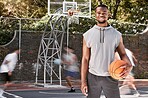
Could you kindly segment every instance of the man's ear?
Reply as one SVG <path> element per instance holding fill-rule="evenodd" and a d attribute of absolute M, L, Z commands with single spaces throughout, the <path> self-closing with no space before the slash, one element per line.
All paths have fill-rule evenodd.
<path fill-rule="evenodd" d="M 111 19 L 112 18 L 112 14 L 110 13 L 109 12 L 108 18 Z"/>

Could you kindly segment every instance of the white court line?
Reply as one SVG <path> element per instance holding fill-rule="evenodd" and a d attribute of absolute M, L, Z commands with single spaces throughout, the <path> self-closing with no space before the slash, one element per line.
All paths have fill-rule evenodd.
<path fill-rule="evenodd" d="M 134 95 L 120 95 L 121 98 L 138 98 L 142 97 L 143 98 L 143 97 L 148 98 L 148 96 L 144 95 L 140 95 L 140 97 L 138 97 Z M 103 94 L 101 97 L 102 98 L 106 98 Z"/>
<path fill-rule="evenodd" d="M 121 98 L 135 98 L 135 95 L 134 97 L 130 95 L 120 95 Z M 102 94 L 100 98 L 107 98 L 103 95 Z"/>
<path fill-rule="evenodd" d="M 62 94 L 61 95 L 65 94 L 69 95 L 70 94 L 83 95 L 82 93 L 59 93 L 61 92 L 57 93 L 52 93 L 39 91 L 39 93 L 46 94 L 60 94 L 58 95 Z"/>
<path fill-rule="evenodd" d="M 57 93 L 45 92 L 39 91 L 39 93 L 46 94 L 52 94 L 61 95 L 66 94 L 64 95 L 68 94 L 67 95 L 71 94 L 78 95 L 84 95 L 81 93 L 59 93 L 61 92 Z M 139 98 L 134 95 L 121 95 L 120 94 L 121 98 L 128 98 L 126 97 L 131 98 Z M 148 98 L 148 94 L 142 94 L 139 96 L 143 97 L 147 96 Z M 105 98 L 104 95 L 101 95 L 101 98 Z"/>
<path fill-rule="evenodd" d="M 143 97 L 148 98 L 148 94 L 144 94 L 140 95 L 140 97 Z"/>
<path fill-rule="evenodd" d="M 138 90 L 139 92 L 146 93 L 148 94 L 148 91 L 140 90 Z"/>
<path fill-rule="evenodd" d="M 121 95 L 121 98 L 138 98 L 140 97 L 136 97 L 135 95 Z"/>
<path fill-rule="evenodd" d="M 63 95 L 63 94 L 67 95 L 71 94 L 78 95 L 82 95 L 81 98 L 82 96 L 85 97 L 82 93 L 62 93 L 58 92 L 60 93 L 56 93 L 42 92 L 38 92 L 42 94 L 46 94 L 53 95 L 51 94 L 56 95 Z M 135 95 L 121 95 L 120 94 L 121 98 L 140 98 L 135 96 Z M 140 95 L 140 97 L 143 97 L 148 98 L 148 94 L 144 94 Z M 107 98 L 103 95 L 101 95 L 101 98 Z M 56 98 L 56 97 L 55 96 L 55 98 Z"/>
<path fill-rule="evenodd" d="M 12 96 L 15 98 L 23 98 L 23 97 L 15 95 L 16 94 L 12 94 L 4 91 L 4 93 Z"/>

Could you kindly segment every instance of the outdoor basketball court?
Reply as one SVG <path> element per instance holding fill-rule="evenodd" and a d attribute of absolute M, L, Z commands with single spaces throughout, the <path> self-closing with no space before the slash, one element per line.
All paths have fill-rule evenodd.
<path fill-rule="evenodd" d="M 61 70 L 61 66 L 60 66 L 56 69 L 53 68 L 53 62 L 55 59 L 59 59 L 61 54 L 61 47 L 63 42 L 64 44 L 63 37 L 65 32 L 67 34 L 67 38 L 66 42 L 68 46 L 69 40 L 69 27 L 68 29 L 69 24 L 73 22 L 72 20 L 77 20 L 77 24 L 80 20 L 77 18 L 72 17 L 72 16 L 89 18 L 91 17 L 91 0 L 75 0 L 75 3 L 74 0 L 48 0 L 48 14 L 49 16 L 54 15 L 49 20 L 45 29 L 45 31 L 43 35 L 38 54 L 37 62 L 36 67 L 36 82 L 40 81 L 39 80 L 38 75 L 39 77 L 40 63 L 44 68 L 44 70 L 43 75 L 44 81 L 46 84 L 46 77 L 50 76 L 51 82 L 53 78 L 57 78 L 60 84 L 62 83 L 61 80 L 62 79 L 61 74 L 62 74 Z M 78 86 L 75 93 L 68 93 L 69 88 L 65 86 L 61 87 L 38 87 L 34 85 L 24 86 L 22 85 L 24 84 L 18 84 L 21 86 L 14 86 L 10 88 L 5 90 L 3 95 L 7 98 L 86 98 L 81 92 L 79 87 Z M 129 93 L 125 95 L 121 95 L 121 98 L 148 98 L 148 85 L 144 85 L 146 86 L 140 86 L 137 88 L 140 94 L 141 94 L 140 97 L 136 97 L 133 93 L 132 91 Z M 21 28 L 21 24 L 19 24 L 19 38 L 18 36 L 19 42 L 18 44 L 20 48 L 21 46 L 21 32 L 23 32 Z M 66 16 L 70 18 L 67 22 L 67 18 L 63 19 L 63 18 L 59 16 Z M 71 11 L 73 15 L 68 15 L 69 11 Z M 52 28 L 51 29 L 52 32 L 49 33 L 48 28 Z M 105 98 L 103 94 L 102 94 L 101 98 Z M 67 24 L 65 26 L 65 20 Z M 20 23 L 21 23 L 21 19 L 20 18 Z M 22 57 L 23 58 L 24 54 Z M 47 66 L 48 68 L 45 67 Z"/>
<path fill-rule="evenodd" d="M 17 89 L 17 86 L 16 88 L 14 87 L 13 89 L 7 90 L 4 92 L 4 96 L 7 98 L 86 98 L 81 92 L 79 88 L 76 89 L 76 92 L 72 93 L 70 93 L 66 92 L 70 89 L 65 86 L 62 87 L 52 87 L 46 88 L 40 87 L 36 87 L 21 89 Z M 140 94 L 141 94 L 140 97 L 138 97 L 134 95 L 133 94 L 131 90 L 131 93 L 125 95 L 121 95 L 121 98 L 148 98 L 148 86 L 140 86 L 137 88 Z M 102 94 L 101 98 L 105 98 L 103 94 Z"/>

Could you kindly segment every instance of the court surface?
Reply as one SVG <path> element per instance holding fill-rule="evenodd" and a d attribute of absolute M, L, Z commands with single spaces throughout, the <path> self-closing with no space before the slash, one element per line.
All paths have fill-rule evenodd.
<path fill-rule="evenodd" d="M 76 89 L 76 92 L 72 93 L 70 93 L 66 92 L 70 89 L 65 86 L 61 87 L 47 87 L 49 88 L 45 87 L 47 88 L 43 87 L 45 88 L 41 87 L 34 87 L 32 86 L 31 88 L 31 86 L 27 88 L 26 86 L 26 88 L 22 86 L 18 87 L 14 87 L 16 86 L 13 87 L 9 89 L 6 89 L 3 95 L 4 96 L 7 98 L 86 98 L 81 92 L 79 88 Z M 140 97 L 136 97 L 135 95 L 133 95 L 132 89 L 131 92 L 125 95 L 121 95 L 121 98 L 148 98 L 148 86 L 141 86 L 137 88 L 140 94 L 141 94 Z M 105 98 L 103 94 L 102 94 L 101 98 Z"/>

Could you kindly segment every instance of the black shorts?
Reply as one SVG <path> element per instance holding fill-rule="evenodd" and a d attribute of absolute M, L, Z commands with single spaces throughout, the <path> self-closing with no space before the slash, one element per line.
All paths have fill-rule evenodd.
<path fill-rule="evenodd" d="M 68 76 L 72 77 L 76 79 L 78 79 L 80 76 L 79 72 L 73 72 L 66 70 L 64 72 L 64 76 L 67 77 Z"/>
<path fill-rule="evenodd" d="M 0 79 L 1 77 L 0 81 L 4 83 L 8 82 L 6 81 L 11 81 L 11 76 L 8 75 L 8 73 L 0 73 Z"/>

